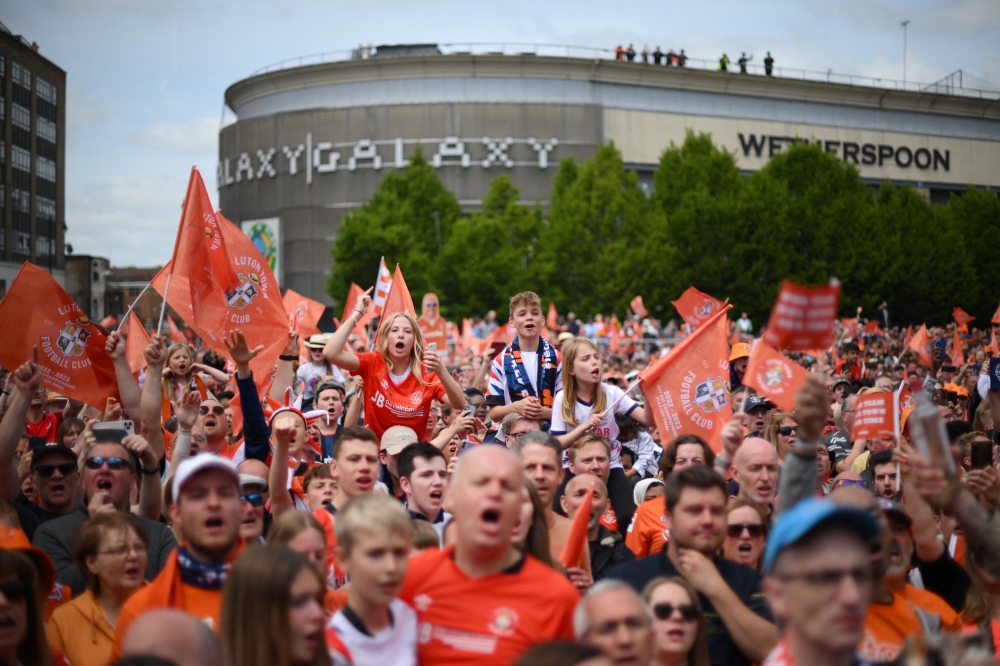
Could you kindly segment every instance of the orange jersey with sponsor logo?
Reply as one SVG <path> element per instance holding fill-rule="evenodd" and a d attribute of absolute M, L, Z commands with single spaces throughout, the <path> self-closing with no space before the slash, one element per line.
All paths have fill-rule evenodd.
<path fill-rule="evenodd" d="M 392 381 L 385 361 L 377 351 L 357 354 L 360 363 L 359 374 L 364 380 L 364 399 L 365 424 L 380 439 L 385 430 L 394 425 L 407 426 L 414 430 L 420 441 L 429 441 L 431 434 L 427 427 L 429 408 L 433 400 L 445 401 L 447 393 L 435 373 L 425 373 L 423 385 L 410 371 L 399 385 Z"/>
<path fill-rule="evenodd" d="M 665 501 L 663 497 L 657 497 L 642 503 L 635 511 L 626 533 L 625 542 L 627 547 L 639 558 L 662 551 L 669 540 L 669 532 L 670 522 L 665 513 Z"/>
<path fill-rule="evenodd" d="M 864 625 L 864 634 L 858 649 L 858 655 L 868 661 L 880 663 L 892 662 L 898 658 L 908 636 L 923 636 L 923 629 L 916 612 L 900 594 L 893 594 L 893 602 L 889 604 L 870 603 Z"/>
<path fill-rule="evenodd" d="M 529 555 L 509 570 L 478 578 L 470 578 L 453 562 L 454 547 L 441 550 L 428 550 L 413 557 L 409 562 L 407 575 L 400 598 L 416 610 L 418 618 L 418 663 L 446 666 L 474 663 L 478 666 L 508 666 L 532 646 L 557 639 L 574 640 L 572 614 L 580 595 L 566 578 Z"/>

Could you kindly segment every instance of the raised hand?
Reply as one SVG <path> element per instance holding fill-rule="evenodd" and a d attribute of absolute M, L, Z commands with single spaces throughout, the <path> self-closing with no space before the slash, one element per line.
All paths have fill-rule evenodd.
<path fill-rule="evenodd" d="M 372 304 L 372 300 L 370 295 L 375 287 L 370 287 L 367 291 L 358 298 L 355 305 L 354 311 L 363 316 L 368 312 Z"/>
<path fill-rule="evenodd" d="M 32 358 L 14 371 L 14 382 L 20 392 L 24 394 L 33 394 L 41 384 L 42 376 L 41 368 L 38 362 L 38 351 L 37 346 L 32 346 Z"/>
<path fill-rule="evenodd" d="M 264 350 L 264 346 L 260 345 L 256 348 L 251 350 L 244 334 L 239 329 L 235 329 L 226 336 L 224 336 L 224 341 L 229 352 L 230 356 L 237 365 L 247 365 L 259 354 Z"/>
<path fill-rule="evenodd" d="M 110 358 L 114 361 L 123 358 L 126 350 L 126 346 L 120 333 L 117 330 L 110 333 L 107 339 L 105 347 L 105 351 Z"/>
<path fill-rule="evenodd" d="M 143 468 L 150 470 L 156 467 L 159 461 L 156 454 L 150 446 L 147 440 L 140 435 L 128 435 L 122 441 L 122 445 L 127 449 L 133 452 Z"/>
<path fill-rule="evenodd" d="M 148 366 L 161 366 L 165 363 L 167 347 L 164 336 L 152 335 L 149 343 L 144 350 L 144 356 Z"/>
<path fill-rule="evenodd" d="M 298 347 L 299 340 L 295 330 L 289 330 L 288 335 L 289 339 L 282 353 L 284 355 L 290 355 L 295 353 Z"/>
<path fill-rule="evenodd" d="M 202 399 L 199 391 L 193 391 L 187 388 L 179 402 L 171 401 L 171 405 L 176 416 L 177 416 L 179 429 L 189 431 L 195 424 L 199 415 L 199 409 Z"/>
<path fill-rule="evenodd" d="M 802 441 L 809 442 L 817 441 L 821 437 L 823 429 L 830 406 L 831 398 L 823 383 L 814 375 L 810 375 L 796 396 L 795 412 L 799 427 L 799 437 Z"/>
<path fill-rule="evenodd" d="M 103 418 L 104 422 L 116 421 L 121 420 L 123 412 L 122 406 L 114 397 L 109 397 L 107 400 Z"/>
<path fill-rule="evenodd" d="M 439 373 L 443 367 L 437 350 L 425 350 L 423 356 L 425 366 L 428 372 Z"/>

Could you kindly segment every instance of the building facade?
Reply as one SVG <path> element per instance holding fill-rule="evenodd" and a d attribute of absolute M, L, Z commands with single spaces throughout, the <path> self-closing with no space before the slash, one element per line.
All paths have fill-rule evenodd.
<path fill-rule="evenodd" d="M 759 169 L 796 139 L 810 141 L 858 168 L 863 179 L 874 184 L 887 180 L 916 187 L 933 202 L 945 202 L 950 194 L 971 185 L 1000 191 L 1000 102 L 993 96 L 939 88 L 904 90 L 791 78 L 744 75 L 588 57 L 490 53 L 443 53 L 431 44 L 411 48 L 379 47 L 364 57 L 268 71 L 237 82 L 226 91 L 226 101 L 238 120 L 221 131 L 218 176 L 221 210 L 270 253 L 280 285 L 331 305 L 324 288 L 333 263 L 330 253 L 343 215 L 369 199 L 385 172 L 404 167 L 419 149 L 466 210 L 477 208 L 496 174 L 509 173 L 524 202 L 545 207 L 560 159 L 590 157 L 601 143 L 613 142 L 647 188 L 664 149 L 683 142 L 687 131 L 706 132 L 735 156 L 738 166 L 747 173 Z"/>
<path fill-rule="evenodd" d="M 60 284 L 65 284 L 64 240 L 65 223 L 64 206 L 66 72 L 39 53 L 37 47 L 20 36 L 13 35 L 0 23 L 0 164 L 0 295 L 5 294 L 24 261 L 29 261 L 48 270 Z"/>

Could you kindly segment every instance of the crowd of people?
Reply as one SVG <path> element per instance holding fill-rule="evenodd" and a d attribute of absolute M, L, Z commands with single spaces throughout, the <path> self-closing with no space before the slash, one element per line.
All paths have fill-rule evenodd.
<path fill-rule="evenodd" d="M 615 51 L 615 60 L 633 62 L 638 55 L 642 63 L 668 66 L 685 67 L 687 62 L 687 56 L 683 48 L 679 53 L 670 48 L 665 54 L 658 45 L 651 51 L 647 43 L 638 54 L 631 42 L 628 47 L 616 46 Z M 753 59 L 752 53 L 749 57 L 744 51 L 738 61 L 741 74 L 748 74 L 747 64 Z M 763 61 L 766 76 L 772 76 L 774 60 L 769 51 Z M 718 71 L 729 71 L 730 58 L 723 52 L 719 60 Z"/>
<path fill-rule="evenodd" d="M 990 360 L 998 351 L 994 331 L 955 325 L 929 329 L 930 358 L 912 351 L 906 330 L 891 327 L 885 303 L 871 325 L 857 318 L 835 322 L 834 346 L 814 353 L 788 352 L 810 374 L 787 412 L 745 385 L 755 328 L 744 312 L 732 325 L 724 401 L 734 413 L 715 442 L 689 432 L 664 440 L 634 378 L 695 329 L 632 317 L 620 331 L 603 318 L 545 317 L 539 296 L 528 291 L 511 297 L 506 325 L 492 312 L 471 327 L 485 349 L 447 333 L 433 293 L 422 299 L 422 316 L 391 311 L 370 325 L 370 340 L 355 334 L 373 304 L 366 293 L 334 334 L 289 339 L 262 396 L 250 364 L 260 354 L 237 329 L 226 336 L 227 357 L 154 334 L 144 350 L 145 369 L 134 376 L 123 356 L 127 340 L 113 331 L 104 350 L 114 363 L 120 399 L 86 406 L 46 390 L 36 352 L 2 379 L 0 439 L 0 662 L 9 665 L 397 665 L 432 664 L 778 666 L 797 664 L 993 664 L 1000 653 L 1000 480 L 993 408 L 1000 410 L 1000 377 L 991 385 Z M 853 437 L 858 399 L 880 391 L 912 396 L 936 407 L 931 421 L 904 407 L 897 437 Z M 937 424 L 954 458 L 930 455 L 919 445 L 929 423 Z"/>

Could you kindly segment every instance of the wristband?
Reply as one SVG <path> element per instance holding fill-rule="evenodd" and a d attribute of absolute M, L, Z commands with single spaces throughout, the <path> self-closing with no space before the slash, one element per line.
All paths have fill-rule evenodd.
<path fill-rule="evenodd" d="M 140 465 L 139 469 L 140 473 L 144 475 L 148 475 L 152 476 L 153 475 L 160 474 L 159 468 L 147 469 Z"/>
<path fill-rule="evenodd" d="M 291 354 L 281 354 L 278 358 L 283 361 L 294 361 L 298 360 L 298 356 Z"/>

